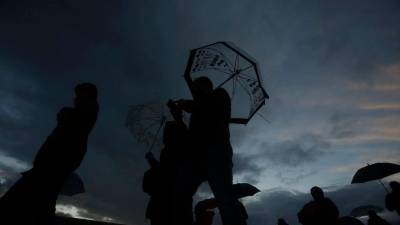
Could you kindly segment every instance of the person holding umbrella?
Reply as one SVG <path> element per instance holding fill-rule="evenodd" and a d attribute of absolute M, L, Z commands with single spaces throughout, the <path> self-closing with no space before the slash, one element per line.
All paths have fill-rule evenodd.
<path fill-rule="evenodd" d="M 218 42 L 191 50 L 185 70 L 184 77 L 192 95 L 193 100 L 182 100 L 177 102 L 178 107 L 191 114 L 189 128 L 191 147 L 191 154 L 182 168 L 182 172 L 176 186 L 175 217 L 175 225 L 189 225 L 193 223 L 192 198 L 200 184 L 204 181 L 208 181 L 215 198 L 224 225 L 245 225 L 247 220 L 240 215 L 241 206 L 239 201 L 235 198 L 232 188 L 232 158 L 233 152 L 231 144 L 229 127 L 229 123 L 247 124 L 250 120 L 265 104 L 269 97 L 263 86 L 260 72 L 257 62 L 250 56 L 232 43 L 224 42 Z M 248 104 L 242 101 L 236 101 L 243 98 Z"/>
<path fill-rule="evenodd" d="M 172 215 L 172 204 L 173 200 L 172 195 L 173 190 L 180 167 L 182 162 L 182 158 L 186 149 L 187 132 L 187 128 L 182 119 L 182 113 L 171 100 L 168 104 L 171 113 L 174 118 L 174 121 L 168 121 L 165 125 L 163 135 L 163 142 L 164 146 L 161 150 L 159 162 L 155 157 L 151 151 L 146 154 L 146 159 L 151 167 L 145 174 L 143 178 L 143 191 L 150 195 L 150 200 L 147 207 L 146 214 L 146 218 L 150 219 L 152 225 L 169 225 L 173 224 Z"/>
<path fill-rule="evenodd" d="M 200 77 L 193 81 L 188 81 L 193 96 L 193 100 L 182 100 L 177 102 L 177 107 L 191 114 L 189 128 L 190 142 L 192 155 L 187 158 L 181 170 L 181 173 L 177 181 L 175 193 L 175 225 L 182 225 L 193 224 L 192 203 L 192 197 L 196 192 L 198 188 L 203 181 L 207 180 L 216 199 L 221 216 L 224 225 L 246 225 L 245 218 L 240 217 L 240 203 L 234 197 L 232 186 L 232 148 L 230 142 L 229 122 L 230 118 L 230 100 L 229 96 L 224 89 L 220 88 L 214 90 L 212 81 L 206 77 Z"/>
<path fill-rule="evenodd" d="M 390 211 L 396 211 L 400 216 L 400 183 L 396 182 L 397 181 L 393 181 L 389 184 L 392 190 L 392 192 L 387 194 L 385 198 L 385 204 L 386 208 Z"/>

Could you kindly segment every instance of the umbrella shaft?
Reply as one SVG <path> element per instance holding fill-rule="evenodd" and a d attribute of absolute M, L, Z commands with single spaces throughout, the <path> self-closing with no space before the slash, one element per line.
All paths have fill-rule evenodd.
<path fill-rule="evenodd" d="M 383 187 L 387 193 L 391 193 L 389 191 L 381 180 L 379 178 L 379 181 L 378 181 Z"/>

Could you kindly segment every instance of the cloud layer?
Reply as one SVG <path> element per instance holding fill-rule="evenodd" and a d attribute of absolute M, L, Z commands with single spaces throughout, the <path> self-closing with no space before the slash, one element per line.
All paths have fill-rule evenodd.
<path fill-rule="evenodd" d="M 399 123 L 400 77 L 400 4 L 397 0 L 374 1 L 353 0 L 340 2 L 304 1 L 182 1 L 128 1 L 124 0 L 106 1 L 92 0 L 81 2 L 43 0 L 39 2 L 5 0 L 0 3 L 0 22 L 2 29 L 0 40 L 0 140 L 0 190 L 5 191 L 18 177 L 18 173 L 29 167 L 38 149 L 55 124 L 55 115 L 60 108 L 71 104 L 73 86 L 80 82 L 91 81 L 99 87 L 101 110 L 98 123 L 90 138 L 88 154 L 78 172 L 84 178 L 87 193 L 71 198 L 62 198 L 60 203 L 88 212 L 96 217 L 113 218 L 128 224 L 144 224 L 144 211 L 147 199 L 141 189 L 141 177 L 147 166 L 144 159 L 145 148 L 138 145 L 123 126 L 129 105 L 156 100 L 161 101 L 189 97 L 182 75 L 189 49 L 219 40 L 233 41 L 259 61 L 266 87 L 271 99 L 261 113 L 270 123 L 256 116 L 247 127 L 232 126 L 232 140 L 235 150 L 235 181 L 252 183 L 264 190 L 276 190 L 262 195 L 257 203 L 249 203 L 250 224 L 275 223 L 276 215 L 293 218 L 293 213 L 307 198 L 303 193 L 313 185 L 329 186 L 347 184 L 357 169 L 369 162 L 384 161 L 399 162 L 400 136 Z M 344 188 L 342 193 L 351 200 L 353 191 Z M 345 211 L 351 206 L 339 203 Z M 342 194 L 338 194 L 337 201 L 342 203 Z M 287 185 L 294 190 L 287 192 Z"/>

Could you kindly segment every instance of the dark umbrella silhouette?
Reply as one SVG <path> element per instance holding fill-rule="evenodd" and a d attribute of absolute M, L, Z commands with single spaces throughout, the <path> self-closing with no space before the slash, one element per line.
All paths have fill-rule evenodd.
<path fill-rule="evenodd" d="M 381 179 L 394 174 L 400 172 L 400 165 L 391 163 L 377 163 L 369 165 L 358 170 L 355 175 L 354 174 L 351 184 L 358 183 L 363 183 L 375 180 L 378 180 L 382 185 L 385 189 L 387 191 L 388 191 L 380 179 Z"/>
<path fill-rule="evenodd" d="M 259 189 L 252 185 L 247 183 L 237 183 L 232 185 L 232 187 L 234 194 L 236 198 L 242 198 L 250 196 L 252 196 L 260 191 Z M 217 205 L 215 198 L 209 198 L 211 199 L 206 199 L 198 203 L 197 207 L 196 205 L 197 210 L 201 210 L 214 209 L 218 206 Z"/>
<path fill-rule="evenodd" d="M 400 165 L 391 163 L 377 163 L 369 165 L 358 170 L 355 175 L 354 175 L 351 183 L 364 183 L 369 181 L 381 179 L 383 178 L 394 174 L 400 172 Z"/>
<path fill-rule="evenodd" d="M 249 196 L 252 196 L 257 193 L 261 191 L 260 190 L 254 186 L 250 184 L 246 183 L 235 183 L 237 184 L 233 184 L 232 188 L 235 196 L 237 198 L 241 198 Z"/>

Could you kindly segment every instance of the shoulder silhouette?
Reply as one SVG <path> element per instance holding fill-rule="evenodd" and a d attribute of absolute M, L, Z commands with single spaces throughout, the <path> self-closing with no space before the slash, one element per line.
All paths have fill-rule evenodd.
<path fill-rule="evenodd" d="M 379 216 L 377 214 L 375 211 L 369 211 L 368 214 L 369 218 L 368 221 L 368 225 L 392 225 L 389 223 L 385 220 Z"/>
<path fill-rule="evenodd" d="M 316 186 L 311 189 L 311 194 L 314 200 L 306 204 L 298 214 L 298 218 L 300 223 L 304 225 L 310 225 L 325 224 L 329 225 L 332 224 L 336 224 L 339 217 L 339 212 L 335 204 L 333 201 L 325 197 L 322 189 Z"/>
<path fill-rule="evenodd" d="M 75 87 L 75 97 L 73 107 L 64 107 L 57 113 L 57 125 L 47 138 L 39 150 L 33 162 L 33 168 L 23 173 L 22 178 L 15 183 L 0 200 L 0 216 L 2 219 L 2 223 L 9 225 L 19 224 L 34 225 L 49 225 L 53 223 L 57 198 L 63 187 L 65 182 L 80 165 L 84 157 L 87 150 L 88 137 L 96 122 L 99 108 L 97 101 L 97 89 L 95 85 L 88 83 L 84 83 Z"/>

